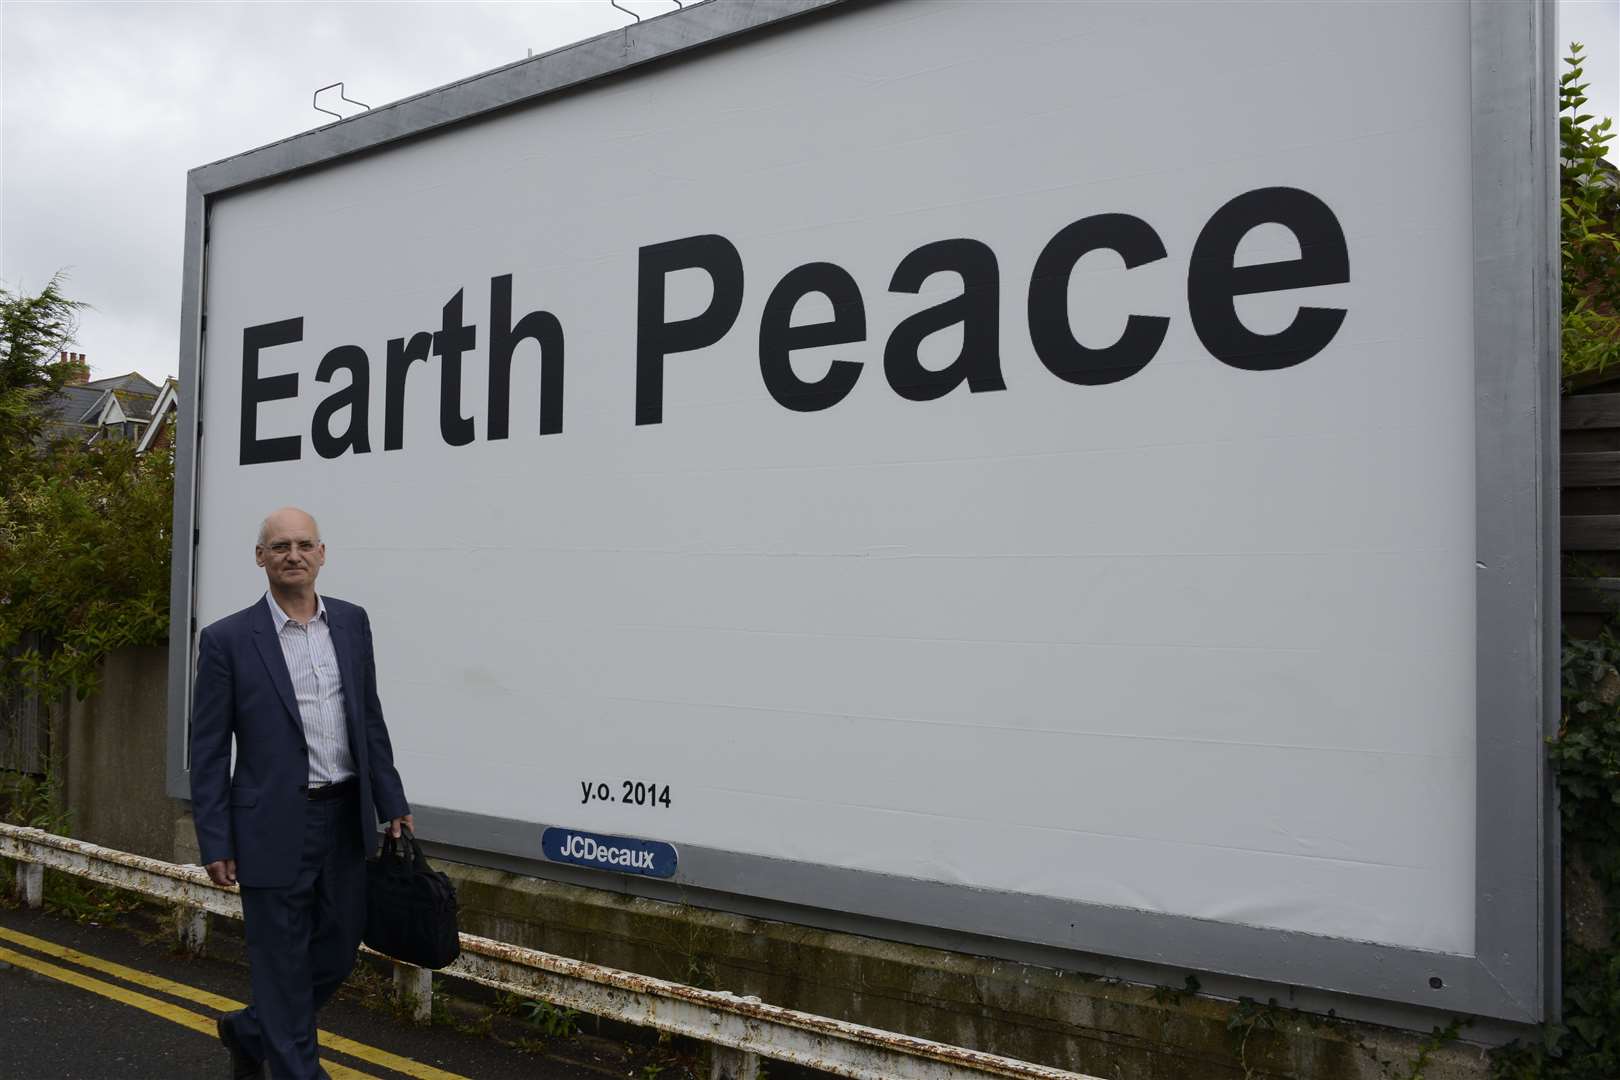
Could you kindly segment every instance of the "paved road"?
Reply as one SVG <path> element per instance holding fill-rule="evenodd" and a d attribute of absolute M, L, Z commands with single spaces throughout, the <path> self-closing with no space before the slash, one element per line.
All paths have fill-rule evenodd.
<path fill-rule="evenodd" d="M 61 917 L 0 907 L 0 1078 L 7 1080 L 112 1080 L 179 1080 L 230 1076 L 228 1057 L 214 1035 L 215 1017 L 249 995 L 245 966 L 227 959 L 189 957 L 175 952 L 161 925 L 124 915 L 114 927 L 82 924 Z M 630 1046 L 589 1033 L 550 1039 L 519 1019 L 462 1007 L 455 1018 L 422 1027 L 397 1020 L 386 1002 L 386 981 L 367 971 L 352 983 L 320 1016 L 323 1060 L 334 1079 L 414 1077 L 420 1080 L 575 1080 L 654 1075 L 663 1080 L 678 1080 L 693 1062 L 649 1046 Z M 222 940 L 219 952 L 230 953 L 232 943 Z"/>

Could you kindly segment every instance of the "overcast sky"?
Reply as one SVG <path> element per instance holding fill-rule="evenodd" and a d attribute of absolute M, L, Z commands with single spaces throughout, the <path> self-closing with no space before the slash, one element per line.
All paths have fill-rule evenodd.
<path fill-rule="evenodd" d="M 94 305 L 82 318 L 77 350 L 87 353 L 96 378 L 136 370 L 155 380 L 176 373 L 185 171 L 329 122 L 310 107 L 315 88 L 343 79 L 349 96 L 375 106 L 622 26 L 630 20 L 604 0 L 548 0 L 526 3 L 83 3 L 0 0 L 0 277 L 11 289 L 34 292 L 59 269 L 68 272 L 67 292 Z M 1620 0 L 1560 0 L 1560 41 L 1586 44 L 1596 112 L 1620 117 Z M 620 0 L 647 17 L 674 9 L 672 0 Z"/>

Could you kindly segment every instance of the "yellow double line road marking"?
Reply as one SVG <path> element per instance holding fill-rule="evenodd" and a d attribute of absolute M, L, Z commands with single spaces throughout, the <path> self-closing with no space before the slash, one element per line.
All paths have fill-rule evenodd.
<path fill-rule="evenodd" d="M 0 960 L 152 1014 L 208 1036 L 217 1038 L 215 1021 L 201 1014 L 190 1011 L 141 993 L 98 980 L 42 960 L 0 946 Z M 367 1074 L 327 1061 L 324 1065 L 334 1080 L 376 1080 Z"/>
<path fill-rule="evenodd" d="M 0 926 L 0 939 L 42 954 L 110 975 L 123 981 L 221 1011 L 231 1011 L 245 1007 L 241 1002 Z M 0 946 L 0 960 L 147 1012 L 216 1039 L 216 1021 L 212 1018 L 131 989 L 89 977 L 79 972 Z M 323 1030 L 318 1032 L 320 1046 L 419 1080 L 464 1080 L 468 1079 Z M 375 1080 L 368 1075 L 326 1060 L 322 1062 L 335 1080 Z"/>

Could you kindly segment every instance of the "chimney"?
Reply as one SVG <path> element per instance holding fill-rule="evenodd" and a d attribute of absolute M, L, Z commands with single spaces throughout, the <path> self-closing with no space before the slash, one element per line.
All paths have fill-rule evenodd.
<path fill-rule="evenodd" d="M 89 381 L 90 373 L 85 354 L 62 351 L 59 355 L 58 363 L 69 370 L 66 381 L 67 385 L 82 385 Z"/>

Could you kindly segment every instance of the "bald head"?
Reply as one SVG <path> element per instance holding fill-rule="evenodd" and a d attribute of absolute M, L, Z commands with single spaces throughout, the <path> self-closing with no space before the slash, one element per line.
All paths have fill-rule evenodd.
<path fill-rule="evenodd" d="M 313 601 L 315 580 L 324 562 L 324 548 L 317 524 L 311 515 L 297 507 L 284 507 L 268 515 L 261 524 L 255 548 L 255 562 L 265 570 L 270 588 L 279 601 Z"/>
<path fill-rule="evenodd" d="M 256 545 L 261 547 L 265 546 L 274 528 L 291 526 L 297 528 L 305 529 L 319 541 L 319 528 L 313 516 L 299 508 L 288 506 L 274 511 L 261 521 L 257 536 Z"/>

